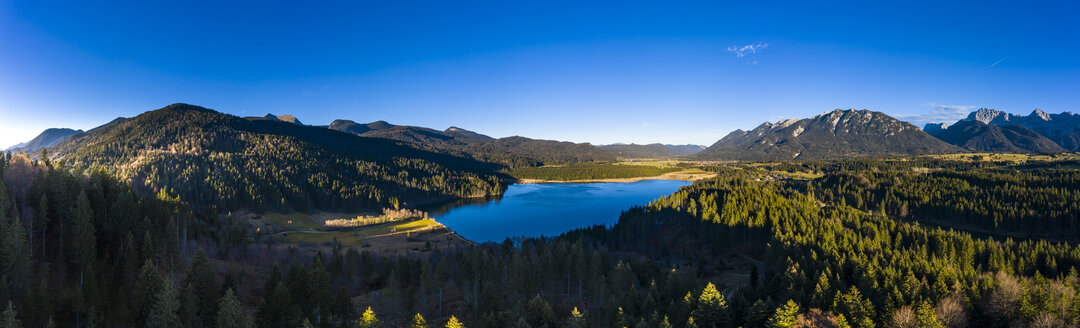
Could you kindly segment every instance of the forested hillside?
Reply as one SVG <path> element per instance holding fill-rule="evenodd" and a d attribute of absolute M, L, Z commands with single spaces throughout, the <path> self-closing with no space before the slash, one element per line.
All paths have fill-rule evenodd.
<path fill-rule="evenodd" d="M 569 164 L 583 162 L 606 161 L 615 161 L 614 156 L 589 144 L 534 139 L 517 136 L 496 139 L 471 131 L 455 127 L 442 131 L 422 127 L 393 125 L 383 121 L 361 124 L 346 120 L 336 120 L 328 127 L 330 129 L 366 137 L 394 140 L 403 142 L 413 147 L 436 152 L 471 158 L 481 161 L 500 164 L 510 167 L 522 167 Z"/>
<path fill-rule="evenodd" d="M 283 210 L 342 209 L 346 210 L 380 207 L 401 207 L 420 202 L 453 198 L 478 197 L 499 194 L 504 187 L 497 170 L 499 166 L 459 157 L 420 150 L 382 139 L 362 138 L 325 129 L 271 120 L 248 120 L 192 105 L 175 104 L 167 107 L 106 125 L 70 139 L 50 149 L 49 157 L 77 171 L 105 170 L 131 182 L 139 190 L 176 196 L 197 206 L 212 206 L 223 209 Z"/>
<path fill-rule="evenodd" d="M 942 171 L 926 173 L 914 173 L 909 171 L 872 172 L 849 171 L 830 174 L 814 181 L 812 185 L 817 198 L 825 202 L 845 204 L 857 208 L 900 218 L 934 223 L 960 230 L 971 230 L 1003 236 L 1023 238 L 1066 240 L 1074 243 L 1080 241 L 1080 190 L 1074 187 L 1080 185 L 1080 170 L 1031 169 L 1018 172 L 1012 169 L 983 169 L 960 172 L 954 171 Z"/>
<path fill-rule="evenodd" d="M 201 313 L 212 321 L 210 304 L 217 304 L 218 288 L 204 289 L 203 281 L 217 278 L 203 258 L 183 280 L 177 279 L 168 282 L 164 272 L 184 273 L 183 254 L 194 247 L 194 240 L 210 238 L 223 248 L 243 244 L 246 227 L 195 215 L 186 203 L 165 196 L 145 195 L 135 192 L 126 184 L 101 171 L 85 172 L 89 175 L 73 175 L 47 161 L 33 162 L 25 155 L 0 155 L 0 253 L 0 301 L 8 310 L 0 320 L 7 327 L 22 327 L 10 324 L 16 319 L 28 327 L 76 326 L 84 327 L 109 326 L 124 323 L 144 323 L 162 318 L 154 317 L 153 309 L 162 306 L 178 306 L 176 294 L 164 295 L 167 285 L 170 293 L 182 290 L 182 296 L 206 302 L 204 308 L 182 307 L 191 313 Z"/>
<path fill-rule="evenodd" d="M 940 139 L 951 144 L 959 146 L 972 151 L 981 152 L 1028 153 L 1058 153 L 1066 151 L 1049 139 L 1025 127 L 1018 125 L 1008 125 L 1002 126 L 990 125 L 974 120 L 963 120 L 934 135 Z"/>
<path fill-rule="evenodd" d="M 608 152 L 617 157 L 624 158 L 669 158 L 692 155 L 702 151 L 705 147 L 698 145 L 670 145 L 656 143 L 643 145 L 633 144 L 621 144 L 603 145 L 598 147 Z"/>
<path fill-rule="evenodd" d="M 762 300 L 766 310 L 791 299 L 800 309 L 815 308 L 834 313 L 836 322 L 843 321 L 852 327 L 903 326 L 913 321 L 921 327 L 953 327 L 976 326 L 1007 327 L 1030 326 L 1045 327 L 1075 324 L 1078 319 L 1076 291 L 1078 287 L 1077 270 L 1080 265 L 1080 250 L 1074 245 L 1035 240 L 1031 241 L 995 240 L 966 233 L 895 221 L 885 216 L 854 209 L 842 203 L 820 203 L 798 186 L 785 183 L 756 182 L 737 177 L 699 182 L 655 203 L 648 208 L 629 212 L 608 234 L 613 238 L 631 243 L 656 237 L 648 232 L 659 226 L 674 224 L 692 225 L 686 230 L 700 232 L 703 248 L 718 252 L 734 247 L 762 260 L 764 269 L 762 283 L 748 287 L 731 286 L 731 314 L 736 323 L 751 326 Z M 684 241 L 672 240 L 673 244 L 644 247 L 640 249 L 671 249 Z M 1016 190 L 1013 197 L 1024 197 L 1023 191 Z"/>
<path fill-rule="evenodd" d="M 211 213 L 191 211 L 187 204 L 164 193 L 143 195 L 101 171 L 69 172 L 54 163 L 7 155 L 0 162 L 0 192 L 2 300 L 11 304 L 0 319 L 32 326 L 67 326 L 338 327 L 642 327 L 980 327 L 1071 327 L 1080 321 L 1079 277 L 1080 249 L 1073 243 L 1045 241 L 1041 237 L 1061 238 L 1075 229 L 1074 182 L 1077 162 L 1061 161 L 1017 165 L 932 159 L 782 163 L 770 169 L 812 168 L 826 174 L 812 181 L 760 180 L 757 168 L 718 166 L 721 177 L 697 182 L 646 207 L 628 209 L 614 226 L 580 229 L 550 239 L 521 239 L 466 248 L 432 249 L 400 255 L 379 255 L 334 243 L 316 253 L 252 238 L 250 225 Z M 980 232 L 987 225 L 981 211 L 1001 212 L 997 226 L 1025 232 L 1027 239 L 996 237 L 1000 231 Z M 944 229 L 920 223 L 924 219 L 957 227 Z M 938 217 L 923 218 L 926 213 L 946 213 Z"/>

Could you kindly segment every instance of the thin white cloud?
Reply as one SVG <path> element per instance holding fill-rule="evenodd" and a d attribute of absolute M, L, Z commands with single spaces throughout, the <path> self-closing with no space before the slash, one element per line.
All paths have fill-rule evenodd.
<path fill-rule="evenodd" d="M 760 51 L 765 49 L 768 47 L 768 43 L 762 42 L 740 46 L 729 46 L 726 50 L 736 55 L 736 57 L 741 58 L 746 56 L 755 54 Z"/>
<path fill-rule="evenodd" d="M 995 62 L 990 65 L 990 67 L 994 67 L 999 64 L 1005 61 L 1011 57 L 1012 56 L 1009 56 L 1002 58 Z"/>
<path fill-rule="evenodd" d="M 946 105 L 934 103 L 925 104 L 931 109 L 927 112 L 918 114 L 900 115 L 895 115 L 898 119 L 909 122 L 919 127 L 931 122 L 952 124 L 966 117 L 979 106 L 965 105 Z"/>

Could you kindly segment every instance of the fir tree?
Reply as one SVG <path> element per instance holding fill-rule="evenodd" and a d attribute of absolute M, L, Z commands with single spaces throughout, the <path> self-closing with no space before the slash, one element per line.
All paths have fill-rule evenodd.
<path fill-rule="evenodd" d="M 2 294 L 10 295 L 18 300 L 27 289 L 32 264 L 29 246 L 23 224 L 14 218 L 0 212 L 0 225 L 3 229 L 0 239 L 0 268 L 7 284 L 1 287 L 6 288 Z"/>
<path fill-rule="evenodd" d="M 705 328 L 710 328 L 729 327 L 731 324 L 731 319 L 727 303 L 725 298 L 716 288 L 712 283 L 708 283 L 699 297 L 697 303 L 696 308 L 693 312 L 693 316 L 698 327 Z"/>
<path fill-rule="evenodd" d="M 209 259 L 204 252 L 200 249 L 196 253 L 189 268 L 188 274 L 185 280 L 186 285 L 190 286 L 195 305 L 194 313 L 202 326 L 208 327 L 213 325 L 218 307 L 217 302 L 220 297 L 219 295 L 220 287 L 217 282 L 214 272 L 209 263 Z"/>
<path fill-rule="evenodd" d="M 945 326 L 938 320 L 933 307 L 926 301 L 921 301 L 915 310 L 919 328 L 945 328 Z"/>
<path fill-rule="evenodd" d="M 0 316 L 0 328 L 23 328 L 21 321 L 18 319 L 16 310 L 11 302 L 8 302 L 7 306 L 4 312 Z"/>
<path fill-rule="evenodd" d="M 377 318 L 375 313 L 370 306 L 364 311 L 357 325 L 358 328 L 382 328 L 383 326 L 380 320 Z"/>
<path fill-rule="evenodd" d="M 571 312 L 567 320 L 566 326 L 569 328 L 584 328 L 587 326 L 587 322 L 583 313 L 579 311 L 578 307 L 574 307 Z"/>
<path fill-rule="evenodd" d="M 446 328 L 465 328 L 465 325 L 458 320 L 455 316 L 450 316 L 450 317 L 446 325 Z"/>
<path fill-rule="evenodd" d="M 137 322 L 147 322 L 151 311 L 155 302 L 157 293 L 163 289 L 166 283 L 159 273 L 155 265 L 152 262 L 148 261 L 143 264 L 139 274 L 134 293 L 134 300 L 131 301 L 134 307 Z"/>
<path fill-rule="evenodd" d="M 180 305 L 175 291 L 171 284 L 166 280 L 160 291 L 156 295 L 154 304 L 145 324 L 149 328 L 179 328 L 183 327 L 179 317 L 178 312 Z"/>
<path fill-rule="evenodd" d="M 216 322 L 218 328 L 251 328 L 251 318 L 244 312 L 238 299 L 231 288 L 226 290 L 219 303 L 219 307 L 217 314 Z"/>
<path fill-rule="evenodd" d="M 93 223 L 94 215 L 85 192 L 81 192 L 78 196 L 74 213 L 74 225 L 72 228 L 73 237 L 71 247 L 73 257 L 72 259 L 73 263 L 80 271 L 79 281 L 81 286 L 83 282 L 86 268 L 93 262 L 96 255 L 96 248 L 97 244 L 95 228 Z"/>
<path fill-rule="evenodd" d="M 413 328 L 430 328 L 426 321 L 420 313 L 417 313 L 413 318 L 411 325 L 408 327 Z"/>
<path fill-rule="evenodd" d="M 772 328 L 788 328 L 795 327 L 800 309 L 798 305 L 793 300 L 789 300 L 786 304 L 777 309 L 775 314 L 769 321 L 768 326 Z"/>

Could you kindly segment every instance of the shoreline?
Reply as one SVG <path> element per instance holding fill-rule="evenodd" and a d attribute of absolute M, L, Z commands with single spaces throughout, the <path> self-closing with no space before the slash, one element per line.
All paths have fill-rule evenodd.
<path fill-rule="evenodd" d="M 692 182 L 708 178 L 714 177 L 718 174 L 713 172 L 689 173 L 685 171 L 671 172 L 656 176 L 644 177 L 622 178 L 592 179 L 570 180 L 523 179 L 515 179 L 513 183 L 526 184 L 539 184 L 562 183 L 623 183 L 636 182 L 650 180 L 680 180 Z"/>

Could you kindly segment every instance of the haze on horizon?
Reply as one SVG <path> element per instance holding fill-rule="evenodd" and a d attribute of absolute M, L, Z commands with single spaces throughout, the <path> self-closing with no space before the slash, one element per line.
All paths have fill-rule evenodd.
<path fill-rule="evenodd" d="M 1005 2 L 842 2 L 795 4 L 780 2 L 624 3 L 412 2 L 372 3 L 346 2 L 304 6 L 256 2 L 117 2 L 106 4 L 0 1 L 0 149 L 28 140 L 48 127 L 92 128 L 120 116 L 128 117 L 180 101 L 242 116 L 293 114 L 306 124 L 325 125 L 338 118 L 366 122 L 379 120 L 442 129 L 453 125 L 497 137 L 513 135 L 599 144 L 632 143 L 711 144 L 732 130 L 752 128 L 765 121 L 812 116 L 836 108 L 872 109 L 920 125 L 929 121 L 952 122 L 981 106 L 1025 115 L 1037 107 L 1048 112 L 1078 111 L 1080 79 L 1080 26 L 1072 22 L 1080 4 L 1060 2 L 1019 3 Z"/>

